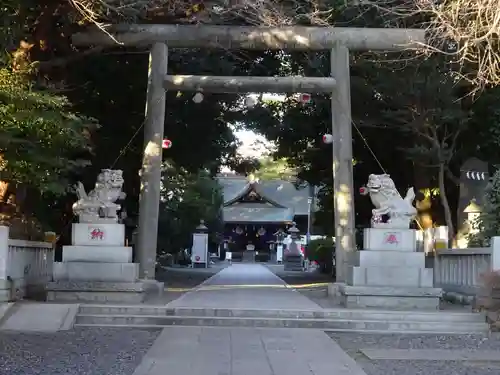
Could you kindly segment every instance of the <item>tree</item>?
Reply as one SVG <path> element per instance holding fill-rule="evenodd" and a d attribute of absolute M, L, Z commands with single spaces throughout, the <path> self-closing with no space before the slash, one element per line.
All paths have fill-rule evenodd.
<path fill-rule="evenodd" d="M 12 236 L 36 236 L 37 229 L 32 227 L 27 233 L 22 223 L 31 208 L 26 205 L 29 194 L 61 195 L 70 191 L 72 176 L 89 163 L 90 149 L 89 131 L 96 125 L 93 120 L 71 111 L 68 100 L 64 97 L 53 95 L 46 91 L 35 89 L 24 74 L 14 72 L 5 66 L 0 68 L 0 223 L 14 225 L 11 230 Z M 36 233 L 28 233 L 32 229 Z"/>
<path fill-rule="evenodd" d="M 427 29 L 428 43 L 425 53 L 439 53 L 452 58 L 457 63 L 455 73 L 472 84 L 469 89 L 474 90 L 500 84 L 500 74 L 498 68 L 500 64 L 500 46 L 499 42 L 500 26 L 500 9 L 496 1 L 486 0 L 451 0 L 437 1 L 415 0 L 392 0 L 384 1 L 371 0 L 363 2 L 359 9 L 373 8 L 378 13 L 384 16 L 383 21 L 386 27 L 418 27 Z"/>
<path fill-rule="evenodd" d="M 262 180 L 270 180 L 275 179 L 288 180 L 292 180 L 296 178 L 296 173 L 294 169 L 290 167 L 285 157 L 277 159 L 270 157 L 266 157 L 260 160 L 260 167 L 255 171 L 254 176 Z"/>
<path fill-rule="evenodd" d="M 491 238 L 500 234 L 500 170 L 497 170 L 493 176 L 485 191 L 485 198 L 483 208 L 482 206 L 482 211 L 476 219 L 471 223 L 475 233 L 470 236 L 469 241 L 470 245 L 476 245 L 485 247 L 490 246 L 490 242 Z"/>
<path fill-rule="evenodd" d="M 158 244 L 161 253 L 176 253 L 185 248 L 190 247 L 193 233 L 202 219 L 209 230 L 209 241 L 217 243 L 217 233 L 222 231 L 222 209 L 223 199 L 220 185 L 205 171 L 201 170 L 193 173 L 175 165 L 170 160 L 164 163 L 164 169 L 159 221 Z"/>

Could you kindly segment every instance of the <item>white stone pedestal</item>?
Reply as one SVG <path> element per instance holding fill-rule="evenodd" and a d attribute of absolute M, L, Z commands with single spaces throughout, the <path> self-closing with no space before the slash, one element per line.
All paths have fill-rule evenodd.
<path fill-rule="evenodd" d="M 430 309 L 434 310 L 439 308 L 439 300 L 442 293 L 441 288 L 433 288 L 433 270 L 425 267 L 425 253 L 416 251 L 416 235 L 415 230 L 407 229 L 392 229 L 370 228 L 364 230 L 364 250 L 349 253 L 349 265 L 346 276 L 346 283 L 338 286 L 336 290 L 337 296 L 342 304 L 348 307 L 366 307 L 400 309 Z"/>
<path fill-rule="evenodd" d="M 58 301 L 111 302 L 119 302 L 138 303 L 144 300 L 148 291 L 156 291 L 164 289 L 139 280 L 139 265 L 132 262 L 132 248 L 124 246 L 125 242 L 125 229 L 123 224 L 111 223 L 99 223 L 93 224 L 79 223 L 73 224 L 72 241 L 72 246 L 63 246 L 63 261 L 54 264 L 53 277 L 54 281 L 48 284 L 48 299 Z"/>

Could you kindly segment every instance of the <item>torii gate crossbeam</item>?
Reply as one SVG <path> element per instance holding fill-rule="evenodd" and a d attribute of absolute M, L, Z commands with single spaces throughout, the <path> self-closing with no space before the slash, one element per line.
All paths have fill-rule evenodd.
<path fill-rule="evenodd" d="M 105 32 L 98 30 L 74 34 L 73 41 L 74 46 L 151 46 L 145 126 L 144 135 L 145 145 L 141 177 L 141 192 L 138 241 L 137 245 L 141 277 L 154 280 L 161 180 L 162 145 L 165 111 L 165 89 L 173 88 L 173 77 L 167 76 L 168 58 L 168 48 L 206 48 L 272 50 L 331 50 L 331 78 L 325 78 L 324 82 L 303 92 L 322 92 L 332 89 L 332 115 L 334 202 L 337 263 L 337 281 L 345 281 L 347 262 L 346 251 L 355 251 L 351 115 L 349 63 L 349 50 L 380 50 L 391 51 L 420 48 L 425 42 L 425 29 L 383 29 L 361 28 L 305 27 L 296 26 L 286 27 L 266 27 L 195 25 L 113 25 Z M 232 77 L 233 84 L 227 82 L 227 77 L 207 77 L 203 80 L 195 77 L 175 85 L 177 90 L 214 90 L 221 89 L 226 92 L 241 92 L 261 90 L 275 92 L 296 92 L 313 83 L 311 78 L 302 77 L 302 87 L 292 80 L 282 80 L 265 77 Z"/>

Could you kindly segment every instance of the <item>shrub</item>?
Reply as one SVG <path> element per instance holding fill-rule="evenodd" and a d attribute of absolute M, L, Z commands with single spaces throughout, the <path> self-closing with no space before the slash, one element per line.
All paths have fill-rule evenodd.
<path fill-rule="evenodd" d="M 321 239 L 317 239 L 310 241 L 307 247 L 306 252 L 306 257 L 311 261 L 316 261 L 320 268 L 321 272 L 327 273 L 331 273 L 333 270 L 333 264 L 332 260 L 334 255 L 335 247 L 334 243 L 332 238 L 323 238 Z"/>

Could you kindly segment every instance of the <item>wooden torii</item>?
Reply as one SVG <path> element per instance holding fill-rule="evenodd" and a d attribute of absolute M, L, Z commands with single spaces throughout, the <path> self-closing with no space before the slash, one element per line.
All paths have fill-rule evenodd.
<path fill-rule="evenodd" d="M 166 99 L 165 90 L 238 93 L 251 92 L 301 93 L 332 93 L 333 172 L 336 245 L 337 260 L 336 269 L 338 282 L 345 282 L 347 267 L 347 251 L 355 251 L 353 182 L 349 50 L 368 50 L 391 51 L 420 48 L 426 41 L 425 30 L 415 29 L 340 28 L 328 27 L 265 27 L 198 25 L 113 25 L 106 32 L 95 30 L 75 34 L 72 39 L 75 46 L 134 46 L 146 46 L 151 47 L 144 135 L 144 150 L 141 174 L 141 189 L 137 251 L 141 278 L 155 279 L 155 268 L 161 177 L 162 149 Z M 168 59 L 168 48 L 200 48 L 266 50 L 331 50 L 331 77 L 229 77 L 197 76 L 171 76 L 167 75 Z"/>

